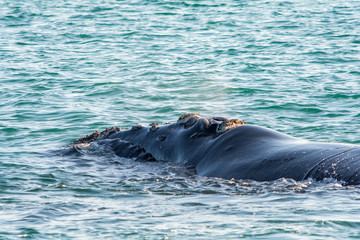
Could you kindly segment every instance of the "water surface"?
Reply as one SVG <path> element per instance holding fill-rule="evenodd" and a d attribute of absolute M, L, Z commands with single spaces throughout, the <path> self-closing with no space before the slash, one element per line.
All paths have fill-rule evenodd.
<path fill-rule="evenodd" d="M 111 126 L 129 127 L 136 124 L 174 122 L 182 113 L 196 112 L 208 117 L 219 116 L 239 119 L 313 141 L 360 143 L 360 6 L 357 1 L 346 0 L 334 1 L 282 1 L 247 0 L 239 1 L 166 1 L 68 0 L 0 1 L 0 206 L 0 239 L 34 238 L 39 239 L 113 239 L 239 239 L 339 239 L 360 238 L 359 188 L 342 185 L 331 180 L 323 182 L 296 182 L 289 179 L 282 179 L 272 182 L 259 182 L 200 177 L 185 167 L 166 163 L 138 163 L 96 150 L 79 154 L 63 154 L 63 149 L 77 137 Z"/>

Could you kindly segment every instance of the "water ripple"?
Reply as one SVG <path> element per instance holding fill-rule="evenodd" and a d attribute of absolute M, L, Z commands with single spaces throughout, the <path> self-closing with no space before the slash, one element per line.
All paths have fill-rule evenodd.
<path fill-rule="evenodd" d="M 166 122 L 175 121 L 181 113 L 196 112 L 206 116 L 221 116 L 240 119 L 299 137 L 317 141 L 359 143 L 360 49 L 360 11 L 358 2 L 353 0 L 327 1 L 220 1 L 214 0 L 192 1 L 55 1 L 5 1 L 0 8 L 0 136 L 2 140 L 0 167 L 0 226 L 7 226 L 0 231 L 0 238 L 8 239 L 21 238 L 94 238 L 173 239 L 290 238 L 324 239 L 333 238 L 359 238 L 358 187 L 344 187 L 336 182 L 297 182 L 287 179 L 261 183 L 243 180 L 227 180 L 197 176 L 189 168 L 165 163 L 137 163 L 117 158 L 110 154 L 65 154 L 61 149 L 73 140 L 94 130 L 112 126 L 129 127 L 137 123 Z"/>

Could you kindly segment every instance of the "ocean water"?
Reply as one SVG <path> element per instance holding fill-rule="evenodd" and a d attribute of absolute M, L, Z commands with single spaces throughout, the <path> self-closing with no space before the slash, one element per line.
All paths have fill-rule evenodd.
<path fill-rule="evenodd" d="M 360 188 L 356 186 L 345 186 L 333 180 L 318 182 L 309 181 L 297 182 L 290 179 L 262 182 L 201 177 L 183 166 L 169 163 L 141 163 L 119 158 L 100 149 L 76 154 L 65 154 L 69 144 L 78 137 L 112 126 L 130 127 L 136 124 L 175 122 L 182 113 L 196 112 L 208 117 L 217 116 L 236 118 L 298 137 L 314 141 L 360 143 L 360 3 L 355 0 L 326 1 L 322 0 L 224 0 L 149 1 L 89 0 L 0 0 L 0 239 L 279 239 L 360 239 Z"/>

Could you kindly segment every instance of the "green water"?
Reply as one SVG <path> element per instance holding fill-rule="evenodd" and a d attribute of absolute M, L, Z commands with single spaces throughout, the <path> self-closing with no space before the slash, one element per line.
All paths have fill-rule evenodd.
<path fill-rule="evenodd" d="M 232 181 L 194 176 L 181 166 L 162 163 L 138 163 L 97 152 L 78 155 L 63 155 L 61 150 L 73 140 L 94 130 L 114 126 L 129 127 L 137 123 L 174 122 L 182 113 L 196 112 L 206 116 L 220 116 L 239 119 L 313 141 L 360 143 L 360 5 L 358 1 L 345 0 L 335 1 L 281 1 L 248 0 L 240 1 L 174 1 L 60 0 L 0 1 L 0 239 L 34 238 L 39 239 L 244 239 L 360 239 L 360 189 L 356 187 L 344 187 L 335 182 L 297 182 L 287 179 L 264 183 L 240 180 Z"/>

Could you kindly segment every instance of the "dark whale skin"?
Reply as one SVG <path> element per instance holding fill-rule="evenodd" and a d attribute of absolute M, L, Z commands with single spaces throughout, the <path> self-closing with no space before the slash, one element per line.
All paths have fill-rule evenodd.
<path fill-rule="evenodd" d="M 205 161 L 200 162 L 197 166 L 197 170 L 199 174 L 209 176 L 216 176 L 224 178 L 247 179 L 251 179 L 259 181 L 264 181 L 273 180 L 281 178 L 291 178 L 295 180 L 304 180 L 310 178 L 317 180 L 322 180 L 326 178 L 332 178 L 343 181 L 349 184 L 360 184 L 360 178 L 358 174 L 360 169 L 360 147 L 356 145 L 346 144 L 322 143 L 311 142 L 296 138 L 262 127 L 249 125 L 245 125 L 233 129 L 226 133 L 218 139 L 212 148 L 204 157 Z M 227 146 L 221 151 L 221 146 Z"/>
<path fill-rule="evenodd" d="M 198 175 L 228 179 L 250 179 L 258 181 L 268 181 L 283 178 L 291 178 L 298 181 L 307 179 L 322 180 L 330 177 L 350 185 L 360 184 L 360 146 L 352 144 L 330 143 L 324 143 L 312 142 L 294 137 L 266 128 L 254 125 L 241 125 L 220 133 L 217 130 L 222 122 L 223 118 L 216 118 L 210 119 L 197 117 L 184 122 L 179 121 L 172 124 L 148 127 L 136 126 L 131 129 L 116 132 L 97 142 L 101 145 L 110 146 L 115 153 L 122 157 L 133 157 L 138 159 L 168 161 L 193 165 Z"/>

